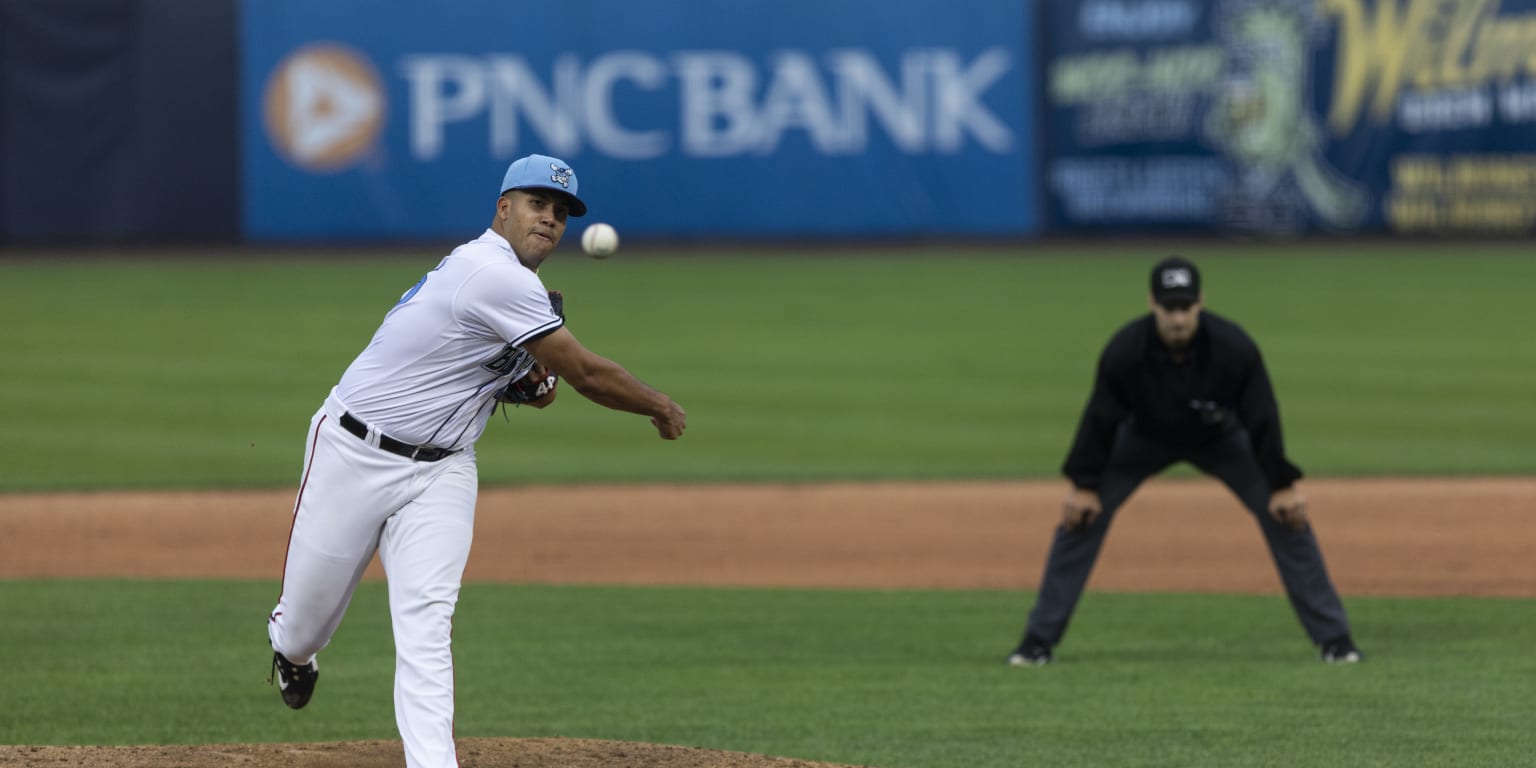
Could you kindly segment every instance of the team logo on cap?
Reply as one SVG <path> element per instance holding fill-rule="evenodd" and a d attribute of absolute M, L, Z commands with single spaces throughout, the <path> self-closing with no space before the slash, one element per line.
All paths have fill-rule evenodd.
<path fill-rule="evenodd" d="M 564 188 L 569 188 L 569 183 L 572 173 L 571 169 L 551 163 L 550 167 L 553 173 L 550 178 L 552 182 L 560 184 Z"/>
<path fill-rule="evenodd" d="M 281 60 L 266 82 L 263 104 L 264 123 L 270 142 L 287 161 L 307 170 L 319 172 L 338 171 L 354 163 L 374 145 L 382 130 L 387 101 L 381 81 L 367 57 L 347 47 L 333 43 L 317 43 L 298 49 Z"/>
<path fill-rule="evenodd" d="M 1193 282 L 1191 273 L 1188 269 L 1183 267 L 1164 270 L 1161 276 L 1161 281 L 1162 287 L 1166 289 L 1191 287 Z"/>

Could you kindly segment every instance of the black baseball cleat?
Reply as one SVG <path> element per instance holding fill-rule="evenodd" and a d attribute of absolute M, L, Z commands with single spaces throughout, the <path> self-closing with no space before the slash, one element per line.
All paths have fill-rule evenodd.
<path fill-rule="evenodd" d="M 1026 635 L 1016 650 L 1008 656 L 1006 663 L 1010 666 L 1041 666 L 1052 662 L 1053 658 L 1050 645 L 1033 635 Z"/>
<path fill-rule="evenodd" d="M 1356 663 L 1362 660 L 1363 656 L 1358 649 L 1349 635 L 1345 635 L 1323 644 L 1320 657 L 1323 662 L 1331 664 L 1342 663 Z"/>
<path fill-rule="evenodd" d="M 295 710 L 303 708 L 311 698 L 319 675 L 317 660 L 312 660 L 309 664 L 301 666 L 292 664 L 280 653 L 274 651 L 272 673 L 268 680 L 269 684 L 275 679 L 286 705 Z"/>

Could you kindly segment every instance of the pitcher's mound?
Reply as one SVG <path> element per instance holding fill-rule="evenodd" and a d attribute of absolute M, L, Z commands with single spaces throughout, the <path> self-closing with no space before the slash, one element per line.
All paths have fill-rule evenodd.
<path fill-rule="evenodd" d="M 26 768 L 62 768 L 66 766 L 90 766 L 94 768 L 230 768 L 403 768 L 404 758 L 400 741 L 362 741 L 333 743 L 136 746 L 0 746 L 0 766 Z M 458 755 L 461 768 L 839 768 L 831 764 L 743 753 L 665 745 L 604 740 L 543 738 L 501 739 L 458 739 Z"/>

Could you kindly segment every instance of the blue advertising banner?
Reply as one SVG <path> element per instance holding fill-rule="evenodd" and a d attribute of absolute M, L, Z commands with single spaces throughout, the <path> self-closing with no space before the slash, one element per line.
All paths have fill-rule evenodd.
<path fill-rule="evenodd" d="M 1536 224 L 1536 0 L 1063 0 L 1045 5 L 1045 202 L 1050 229 L 1071 232 L 1182 230 L 1271 235 L 1325 232 L 1525 233 Z"/>
<path fill-rule="evenodd" d="M 560 157 L 576 170 L 591 219 L 611 222 L 626 235 L 686 238 L 720 236 L 881 236 L 911 234 L 1027 235 L 1038 230 L 1032 2 L 997 0 L 969 3 L 963 15 L 938 0 L 898 3 L 881 0 L 632 3 L 625 0 L 589 0 L 536 4 L 465 0 L 434 4 L 401 0 L 246 0 L 242 6 L 242 137 L 244 233 L 255 240 L 462 236 L 488 225 L 503 172 L 510 160 L 534 152 Z"/>

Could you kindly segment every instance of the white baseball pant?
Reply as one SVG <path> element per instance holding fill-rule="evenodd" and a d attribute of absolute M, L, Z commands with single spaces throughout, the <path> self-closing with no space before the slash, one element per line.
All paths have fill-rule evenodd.
<path fill-rule="evenodd" d="M 345 407 L 332 395 L 312 420 L 285 563 L 281 595 L 268 624 L 272 647 L 296 665 L 307 663 L 331 640 L 366 568 L 376 551 L 385 570 L 396 653 L 395 713 L 409 768 L 449 768 L 458 765 L 453 737 L 454 683 L 451 648 L 452 619 L 471 545 L 478 478 L 473 447 L 436 462 L 418 462 L 378 449 L 375 429 L 364 441 L 338 424 Z"/>

